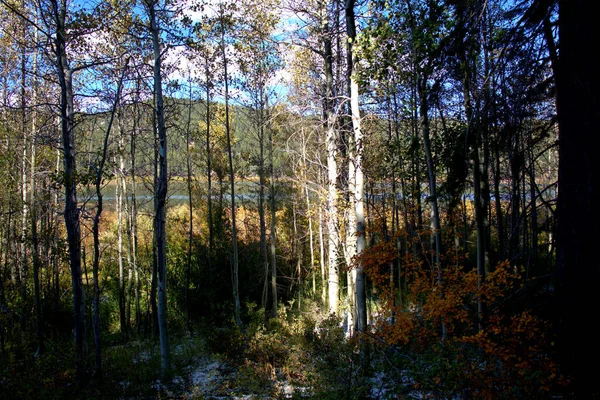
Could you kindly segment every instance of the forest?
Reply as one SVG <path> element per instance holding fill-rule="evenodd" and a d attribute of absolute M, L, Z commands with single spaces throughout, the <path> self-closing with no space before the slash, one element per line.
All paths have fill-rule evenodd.
<path fill-rule="evenodd" d="M 592 324 L 599 305 L 600 265 L 595 237 L 600 230 L 598 179 L 592 143 L 600 125 L 598 23 L 590 0 L 41 0 L 0 0 L 0 261 L 0 399 L 139 399 L 153 398 L 220 399 L 316 398 L 321 399 L 600 399 L 595 367 L 600 359 L 600 344 Z"/>

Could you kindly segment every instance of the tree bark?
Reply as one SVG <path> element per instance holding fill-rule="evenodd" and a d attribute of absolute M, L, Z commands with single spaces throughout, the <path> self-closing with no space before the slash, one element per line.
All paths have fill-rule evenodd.
<path fill-rule="evenodd" d="M 210 110 L 211 96 L 211 85 L 210 60 L 207 53 L 205 60 L 206 94 L 206 138 L 207 174 L 207 196 L 209 240 L 209 249 L 207 259 L 207 267 L 209 283 L 210 284 L 212 273 L 211 264 L 212 266 L 212 258 L 214 250 L 214 231 L 213 220 L 212 197 L 212 180 L 211 157 L 210 132 L 211 126 Z"/>
<path fill-rule="evenodd" d="M 338 203 L 338 191 L 337 187 L 338 171 L 337 161 L 338 151 L 338 137 L 335 127 L 335 119 L 333 81 L 333 58 L 328 13 L 326 5 L 323 1 L 319 1 L 319 8 L 320 18 L 325 74 L 325 95 L 323 101 L 324 120 L 326 135 L 327 161 L 327 185 L 328 189 L 327 196 L 327 205 L 328 251 L 329 274 L 328 278 L 329 312 L 337 315 L 339 304 L 339 250 L 340 242 L 339 238 Z"/>
<path fill-rule="evenodd" d="M 590 39 L 599 37 L 599 28 L 593 2 L 580 0 L 559 0 L 559 60 L 556 79 L 557 85 L 557 109 L 560 135 L 559 142 L 559 183 L 557 213 L 557 256 L 559 307 L 559 349 L 566 372 L 573 377 L 572 388 L 576 398 L 592 398 L 600 393 L 594 368 L 590 368 L 600 357 L 600 345 L 593 329 L 590 329 L 589 318 L 598 308 L 597 284 L 600 280 L 600 259 L 596 253 L 597 241 L 595 233 L 600 230 L 599 181 L 595 157 L 596 147 L 590 145 L 590 139 L 596 135 L 600 120 L 599 78 L 600 58 L 599 53 L 590 49 Z"/>
<path fill-rule="evenodd" d="M 277 281 L 277 264 L 276 245 L 277 241 L 276 222 L 275 182 L 274 167 L 274 157 L 273 134 L 272 130 L 267 126 L 268 135 L 269 155 L 270 192 L 270 212 L 271 210 L 270 227 L 271 267 L 271 317 L 274 318 L 278 316 L 278 304 Z"/>
<path fill-rule="evenodd" d="M 355 12 L 355 0 L 346 0 L 346 21 L 348 40 L 348 77 L 350 84 L 350 106 L 355 148 L 353 160 L 354 168 L 354 183 L 353 188 L 354 204 L 356 247 L 356 255 L 360 256 L 366 248 L 366 222 L 364 210 L 364 174 L 363 161 L 364 149 L 359 106 L 359 99 L 358 84 L 352 75 L 358 66 L 358 59 L 353 53 L 353 46 L 356 39 Z M 358 262 L 354 274 L 356 298 L 356 327 L 359 332 L 366 332 L 367 322 L 365 278 L 362 265 Z"/>
<path fill-rule="evenodd" d="M 162 59 L 160 39 L 160 29 L 156 12 L 157 1 L 146 0 L 145 4 L 147 8 L 153 51 L 153 84 L 154 90 L 156 125 L 158 136 L 158 177 L 154 195 L 154 212 L 155 238 L 158 285 L 158 322 L 160 342 L 161 364 L 161 374 L 164 378 L 170 374 L 170 354 L 167 327 L 167 315 L 166 238 L 166 206 L 167 184 L 167 143 L 162 86 Z"/>
<path fill-rule="evenodd" d="M 430 134 L 428 93 L 427 86 L 427 76 L 419 76 L 418 80 L 419 102 L 419 110 L 421 122 L 421 128 L 423 139 L 424 151 L 427 165 L 429 185 L 429 200 L 431 208 L 431 228 L 434 239 L 434 253 L 433 258 L 435 261 L 435 266 L 437 277 L 437 283 L 441 288 L 442 268 L 441 260 L 442 246 L 441 228 L 438 205 L 436 175 L 431 146 Z M 442 340 L 446 340 L 446 326 L 442 321 Z"/>
<path fill-rule="evenodd" d="M 258 110 L 259 138 L 259 190 L 258 205 L 260 232 L 260 259 L 264 269 L 264 281 L 262 297 L 262 306 L 265 310 L 267 306 L 269 282 L 270 280 L 269 273 L 269 266 L 266 239 L 266 231 L 264 191 L 266 185 L 265 174 L 265 165 L 264 149 L 265 145 L 264 116 L 263 88 L 262 85 L 259 89 L 259 105 Z"/>
<path fill-rule="evenodd" d="M 85 376 L 85 313 L 84 294 L 82 278 L 79 211 L 77 201 L 77 177 L 75 143 L 74 122 L 74 112 L 73 74 L 68 61 L 66 52 L 67 32 L 66 22 L 67 2 L 56 0 L 51 1 L 53 19 L 56 26 L 56 34 L 54 38 L 57 71 L 60 88 L 60 117 L 63 151 L 63 174 L 65 193 L 65 200 L 64 217 L 67 233 L 67 237 L 73 294 L 74 339 L 76 355 L 76 368 L 78 379 L 82 380 Z"/>
<path fill-rule="evenodd" d="M 188 197 L 188 216 L 189 220 L 188 224 L 188 245 L 186 261 L 185 293 L 186 313 L 186 329 L 191 335 L 192 331 L 190 321 L 190 294 L 189 296 L 191 279 L 192 256 L 193 248 L 193 211 L 192 184 L 193 177 L 192 173 L 191 148 L 190 150 L 191 138 L 191 117 L 193 104 L 192 103 L 192 86 L 191 75 L 188 82 L 190 86 L 189 91 L 189 96 L 188 111 L 186 129 L 186 160 L 187 180 L 186 178 Z"/>
<path fill-rule="evenodd" d="M 229 167 L 230 188 L 231 192 L 232 236 L 232 250 L 233 254 L 232 267 L 232 277 L 234 305 L 234 316 L 236 324 L 241 327 L 242 323 L 240 317 L 239 275 L 238 267 L 239 268 L 237 236 L 235 185 L 231 140 L 231 132 L 229 114 L 229 89 L 228 62 L 225 43 L 224 11 L 221 7 L 220 12 L 221 46 L 224 74 L 225 96 L 225 126 Z"/>

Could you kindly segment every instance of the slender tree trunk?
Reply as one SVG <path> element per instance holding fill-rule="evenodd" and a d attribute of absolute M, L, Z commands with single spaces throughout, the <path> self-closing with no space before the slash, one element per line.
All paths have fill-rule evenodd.
<path fill-rule="evenodd" d="M 528 265 L 530 264 L 537 265 L 538 241 L 538 220 L 536 186 L 536 176 L 535 159 L 533 153 L 533 146 L 529 146 L 528 152 L 529 158 L 529 174 L 530 180 L 529 184 L 530 194 L 531 222 L 531 234 L 530 255 L 528 258 Z M 529 274 L 527 274 L 527 278 L 529 278 Z M 529 271 L 528 267 L 527 271 Z"/>
<path fill-rule="evenodd" d="M 189 93 L 189 99 L 186 132 L 186 158 L 187 180 L 188 202 L 188 216 L 189 220 L 188 231 L 188 245 L 186 261 L 186 274 L 185 291 L 186 313 L 186 329 L 191 335 L 192 331 L 190 321 L 190 295 L 189 295 L 191 280 L 191 272 L 193 243 L 193 209 L 192 186 L 192 168 L 190 144 L 191 144 L 191 129 L 192 99 L 192 86 L 191 75 L 189 81 L 190 88 Z"/>
<path fill-rule="evenodd" d="M 236 214 L 235 187 L 233 159 L 231 141 L 231 133 L 229 115 L 229 91 L 228 64 L 225 42 L 225 31 L 223 10 L 221 9 L 220 21 L 221 37 L 221 48 L 223 59 L 225 94 L 225 126 L 229 167 L 230 189 L 231 189 L 232 239 L 233 254 L 232 267 L 233 294 L 234 302 L 234 315 L 235 321 L 238 326 L 242 325 L 240 317 L 240 308 L 238 258 L 237 229 Z"/>
<path fill-rule="evenodd" d="M 434 254 L 435 266 L 437 274 L 437 285 L 441 287 L 442 275 L 441 253 L 442 251 L 440 218 L 439 213 L 437 195 L 437 189 L 435 167 L 431 147 L 430 134 L 428 93 L 427 92 L 427 78 L 421 75 L 418 82 L 420 106 L 421 128 L 428 173 L 429 183 L 429 200 L 431 208 L 431 223 L 432 235 L 434 238 Z M 446 325 L 442 321 L 442 340 L 446 340 Z"/>
<path fill-rule="evenodd" d="M 167 329 L 167 316 L 166 237 L 166 211 L 167 179 L 167 142 L 162 89 L 162 58 L 160 40 L 160 29 L 156 12 L 157 1 L 152 0 L 145 0 L 150 24 L 150 31 L 152 40 L 154 61 L 153 68 L 153 81 L 155 104 L 156 127 L 158 135 L 158 178 L 154 196 L 154 210 L 155 238 L 158 284 L 158 322 L 160 342 L 161 362 L 161 376 L 168 376 L 170 372 L 170 354 Z"/>
<path fill-rule="evenodd" d="M 27 304 L 27 281 L 28 269 L 27 242 L 28 226 L 27 221 L 29 209 L 28 198 L 27 159 L 29 134 L 27 120 L 27 99 L 26 86 L 27 88 L 26 73 L 27 55 L 24 45 L 22 45 L 21 52 L 21 119 L 21 130 L 22 144 L 21 153 L 21 169 L 20 173 L 21 177 L 21 215 L 19 259 L 19 281 L 21 292 L 21 300 L 23 305 Z M 26 332 L 26 316 L 24 310 L 20 313 L 21 335 L 23 339 Z M 22 34 L 24 39 L 26 36 L 26 24 L 23 23 Z"/>
<path fill-rule="evenodd" d="M 100 220 L 103 209 L 102 185 L 104 165 L 107 157 L 108 145 L 108 141 L 113 122 L 116 109 L 119 103 L 123 79 L 127 68 L 127 63 L 123 69 L 123 73 L 118 84 L 115 100 L 110 114 L 110 118 L 105 133 L 102 150 L 102 155 L 98 163 L 95 167 L 95 189 L 97 200 L 97 205 L 92 228 L 94 248 L 93 263 L 92 269 L 94 294 L 93 297 L 93 325 L 95 352 L 95 375 L 99 378 L 102 374 L 101 350 L 100 305 L 99 296 L 100 298 L 99 273 L 100 247 L 99 230 Z"/>
<path fill-rule="evenodd" d="M 127 258 L 127 278 L 125 281 L 125 269 L 123 264 L 123 279 L 122 287 L 124 311 L 124 334 L 126 338 L 129 338 L 130 323 L 131 319 L 130 295 L 132 278 L 131 257 L 131 253 L 127 244 L 125 250 L 123 247 L 124 235 L 129 237 L 129 220 L 127 200 L 128 196 L 127 189 L 127 185 L 125 173 L 125 160 L 124 155 L 125 149 L 123 140 L 124 138 L 124 129 L 121 125 L 119 129 L 118 145 L 119 151 L 119 169 L 117 177 L 117 185 L 120 185 L 119 196 L 119 203 L 120 205 L 118 219 L 119 240 L 120 260 L 122 265 L 126 256 Z M 124 121 L 120 119 L 120 124 Z"/>
<path fill-rule="evenodd" d="M 37 112 L 34 108 L 32 115 L 31 136 L 30 169 L 31 205 L 31 232 L 32 248 L 33 270 L 34 290 L 36 317 L 36 336 L 38 344 L 37 355 L 45 353 L 45 346 L 42 309 L 40 289 L 40 269 L 41 263 L 40 256 L 38 232 L 38 205 L 36 201 L 36 178 L 37 138 Z M 38 53 L 36 49 L 33 55 L 32 76 L 33 74 L 32 93 L 32 102 L 35 106 L 37 102 L 37 96 L 38 84 L 37 80 L 38 62 Z M 37 43 L 39 33 L 36 29 L 34 41 Z M 0 306 L 3 300 L 0 297 Z M 0 277 L 1 282 L 3 277 Z"/>
<path fill-rule="evenodd" d="M 66 226 L 73 294 L 74 339 L 76 355 L 76 368 L 78 379 L 82 380 L 85 376 L 85 309 L 81 265 L 81 251 L 79 215 L 76 190 L 77 186 L 77 176 L 74 127 L 74 115 L 73 72 L 69 65 L 66 52 L 67 30 L 66 23 L 67 3 L 56 0 L 52 0 L 53 16 L 56 27 L 56 35 L 54 40 L 58 78 L 60 89 L 60 119 L 62 135 L 65 197 L 64 217 Z"/>
<path fill-rule="evenodd" d="M 258 113 L 259 133 L 259 188 L 258 206 L 260 231 L 260 259 L 264 268 L 264 281 L 262 297 L 262 306 L 265 310 L 267 306 L 269 281 L 270 281 L 269 272 L 269 266 L 267 250 L 266 235 L 265 209 L 264 198 L 264 190 L 266 185 L 265 176 L 264 147 L 265 143 L 263 99 L 263 89 L 261 85 L 259 90 L 260 94 L 259 107 Z"/>
<path fill-rule="evenodd" d="M 312 223 L 312 211 L 309 193 L 308 170 L 308 165 L 306 157 L 307 153 L 306 144 L 306 139 L 304 135 L 304 131 L 302 131 L 302 138 L 303 142 L 302 153 L 303 160 L 304 182 L 304 192 L 306 204 L 306 215 L 308 223 L 310 255 L 310 268 L 312 283 L 312 296 L 316 299 L 316 269 L 314 251 L 314 243 Z"/>
<path fill-rule="evenodd" d="M 489 159 L 489 152 L 485 147 L 483 142 L 487 141 L 487 134 L 484 117 L 483 124 L 474 111 L 471 97 L 477 71 L 475 70 L 476 66 L 471 57 L 476 56 L 472 40 L 474 33 L 466 30 L 468 23 L 465 19 L 475 14 L 480 15 L 477 11 L 468 9 L 466 4 L 457 8 L 457 16 L 458 36 L 461 43 L 461 47 L 458 52 L 459 58 L 463 66 L 462 79 L 465 114 L 467 121 L 467 140 L 470 145 L 471 158 L 473 162 L 473 178 L 474 202 L 477 236 L 477 261 L 478 283 L 479 287 L 485 281 L 488 268 L 489 258 L 488 252 L 489 246 L 489 240 L 487 236 L 488 226 L 489 189 L 487 163 Z M 478 307 L 479 330 L 483 328 L 484 311 L 482 302 L 479 298 Z"/>
<path fill-rule="evenodd" d="M 125 318 L 128 335 L 130 335 L 131 327 L 131 300 L 133 285 L 134 268 L 133 261 L 131 226 L 131 220 L 129 198 L 126 189 L 126 178 L 123 174 L 124 199 L 125 215 L 126 244 L 127 258 L 127 281 L 125 289 Z"/>
<path fill-rule="evenodd" d="M 391 230 L 390 235 L 396 248 L 396 258 L 390 262 L 390 289 L 393 294 L 396 290 L 395 276 L 396 272 L 401 280 L 399 268 L 400 264 L 399 262 L 401 251 L 401 244 L 400 237 L 395 234 L 400 230 L 399 215 L 398 197 L 396 177 L 396 169 L 394 164 L 391 169 L 392 202 L 392 212 Z M 392 125 L 396 123 L 393 120 L 393 114 L 391 110 L 391 100 L 388 94 L 387 102 L 388 134 L 388 142 L 391 148 L 393 138 L 392 133 L 393 130 Z M 395 309 L 396 304 L 401 304 L 398 300 L 396 295 L 394 295 L 391 314 L 392 324 L 395 324 Z M 401 287 L 397 288 L 401 291 Z"/>
<path fill-rule="evenodd" d="M 354 145 L 355 147 L 353 161 L 354 167 L 354 190 L 350 193 L 354 198 L 354 219 L 356 226 L 354 230 L 356 238 L 356 255 L 360 256 L 366 248 L 366 235 L 365 237 L 366 223 L 364 208 L 364 176 L 363 159 L 364 149 L 359 106 L 358 91 L 358 84 L 352 75 L 358 64 L 358 60 L 353 53 L 353 46 L 356 36 L 355 16 L 354 12 L 355 0 L 346 0 L 346 21 L 348 40 L 348 60 L 348 71 L 350 86 L 350 95 L 351 117 L 354 136 Z M 365 332 L 367 324 L 366 297 L 365 279 L 362 264 L 358 263 L 354 271 L 354 275 L 356 296 L 356 325 L 359 332 Z"/>
<path fill-rule="evenodd" d="M 325 264 L 324 234 L 323 231 L 323 203 L 321 200 L 319 207 L 319 235 L 320 257 L 321 281 L 321 303 L 324 308 L 327 301 L 327 280 Z"/>
<path fill-rule="evenodd" d="M 52 234 L 53 240 L 52 244 L 54 285 L 54 310 L 59 310 L 60 293 L 59 274 L 59 259 L 57 255 L 58 251 L 59 235 L 58 230 L 60 215 L 57 211 L 54 215 Z M 56 149 L 56 156 L 55 173 L 57 177 L 61 172 L 60 168 L 61 162 L 61 153 L 60 149 Z M 54 204 L 58 204 L 59 194 L 59 190 L 54 190 L 53 197 Z"/>
<path fill-rule="evenodd" d="M 352 114 L 358 111 L 358 86 L 355 94 L 353 85 L 357 85 L 352 76 L 354 65 L 352 50 L 356 32 L 354 21 L 354 1 L 346 0 L 345 9 L 347 36 L 347 74 L 346 78 L 347 94 L 350 99 L 347 109 L 347 114 L 350 118 L 353 130 L 344 141 L 346 143 L 347 165 L 348 169 L 347 186 L 346 222 L 345 257 L 346 255 L 347 277 L 348 336 L 352 336 L 358 329 L 357 300 L 356 284 L 357 270 L 353 264 L 357 251 L 356 181 L 357 176 L 356 164 L 357 150 L 355 134 L 357 126 L 360 132 L 360 117 Z M 352 103 L 357 102 L 355 111 Z"/>
<path fill-rule="evenodd" d="M 352 336 L 357 329 L 357 325 L 358 319 L 356 305 L 356 278 L 357 272 L 353 263 L 354 259 L 357 254 L 356 208 L 356 189 L 355 185 L 356 181 L 355 156 L 356 156 L 354 146 L 355 142 L 354 137 L 349 135 L 347 142 L 349 143 L 348 150 L 348 183 L 347 187 L 348 193 L 348 199 L 345 214 L 347 214 L 346 221 L 346 236 L 345 251 L 346 265 L 348 269 L 346 274 L 347 282 L 348 330 L 348 335 Z"/>
<path fill-rule="evenodd" d="M 520 212 L 521 207 L 520 204 L 520 192 L 519 187 L 522 157 L 520 145 L 520 136 L 518 130 L 514 130 L 512 139 L 513 143 L 510 152 L 511 182 L 511 228 L 509 237 L 510 239 L 510 249 L 509 258 L 511 261 L 516 260 L 519 256 Z"/>
<path fill-rule="evenodd" d="M 137 235 L 137 206 L 136 183 L 136 138 L 138 133 L 139 111 L 138 98 L 133 104 L 133 126 L 130 139 L 130 143 L 131 175 L 131 201 L 130 224 L 131 231 L 130 242 L 135 283 L 135 321 L 138 333 L 140 332 L 141 326 L 140 290 L 141 291 L 139 276 L 139 267 L 137 261 L 137 250 L 138 246 Z M 139 84 L 136 81 L 136 86 Z"/>
<path fill-rule="evenodd" d="M 338 171 L 337 161 L 338 151 L 338 137 L 335 127 L 336 120 L 334 108 L 333 69 L 332 70 L 333 58 L 329 24 L 326 3 L 319 1 L 321 25 L 320 29 L 323 36 L 323 53 L 325 69 L 325 80 L 324 117 L 326 136 L 327 160 L 327 185 L 328 189 L 327 202 L 328 252 L 329 274 L 328 279 L 329 313 L 338 314 L 339 300 L 339 248 L 340 242 L 339 238 L 338 203 L 338 191 L 337 187 Z"/>
<path fill-rule="evenodd" d="M 292 203 L 293 235 L 293 250 L 296 260 L 297 289 L 298 305 L 298 312 L 302 311 L 301 306 L 303 292 L 302 269 L 302 256 L 299 243 L 300 243 L 298 231 L 297 226 L 297 220 L 296 203 L 294 200 Z"/>
<path fill-rule="evenodd" d="M 498 246 L 498 254 L 502 260 L 506 257 L 505 243 L 504 220 L 502 206 L 502 201 L 500 192 L 501 174 L 499 143 L 495 143 L 494 148 L 494 154 L 493 179 L 495 202 L 496 221 L 499 245 Z M 499 141 L 497 137 L 495 141 Z"/>
<path fill-rule="evenodd" d="M 121 336 L 126 339 L 127 336 L 127 327 L 125 305 L 125 287 L 124 264 L 123 260 L 124 256 L 123 251 L 123 194 L 121 181 L 122 177 L 122 157 L 119 153 L 118 159 L 118 163 L 116 166 L 114 175 L 115 181 L 115 204 L 117 216 L 117 244 L 118 279 L 119 307 L 120 328 Z M 122 132 L 118 133 L 122 136 Z"/>
<path fill-rule="evenodd" d="M 274 158 L 273 133 L 269 126 L 267 126 L 269 151 L 269 164 L 270 186 L 270 212 L 271 210 L 270 233 L 271 259 L 271 317 L 274 318 L 278 316 L 278 304 L 277 281 L 277 270 L 276 247 L 277 236 L 276 227 L 276 213 L 275 190 Z"/>
<path fill-rule="evenodd" d="M 209 249 L 207 259 L 207 268 L 209 283 L 210 285 L 212 274 L 212 258 L 214 250 L 214 226 L 213 219 L 212 196 L 212 180 L 211 157 L 210 132 L 211 126 L 210 109 L 211 97 L 210 66 L 210 61 L 208 55 L 205 60 L 206 92 L 206 146 L 207 168 L 207 205 L 209 237 Z"/>

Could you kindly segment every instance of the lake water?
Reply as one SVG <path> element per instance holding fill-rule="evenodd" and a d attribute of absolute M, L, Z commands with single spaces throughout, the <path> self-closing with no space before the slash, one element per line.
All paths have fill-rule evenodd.
<path fill-rule="evenodd" d="M 188 195 L 187 182 L 182 180 L 173 180 L 168 183 L 168 192 L 167 196 L 168 206 L 188 203 Z M 256 182 L 244 181 L 236 183 L 236 201 L 242 202 L 247 201 L 255 202 L 258 198 L 258 186 Z M 146 209 L 152 209 L 154 196 L 150 186 L 142 182 L 136 182 L 136 200 L 139 208 Z M 114 204 L 116 197 L 116 184 L 113 182 L 106 184 L 102 189 L 103 208 L 111 210 L 114 208 Z M 80 203 L 86 202 L 86 208 L 91 208 L 95 206 L 97 200 L 94 187 L 84 187 L 78 189 L 78 199 Z M 194 182 L 195 191 L 193 196 L 198 199 L 198 189 L 200 184 L 205 186 L 200 188 L 200 192 L 206 192 L 206 182 Z M 229 183 L 225 183 L 224 188 L 223 201 L 227 203 L 230 199 Z M 218 194 L 219 186 L 213 182 L 213 200 L 218 200 Z M 129 184 L 127 188 L 129 199 L 131 196 L 131 185 Z M 202 193 L 200 197 L 207 198 L 206 193 Z M 264 197 L 268 196 L 267 190 Z"/>

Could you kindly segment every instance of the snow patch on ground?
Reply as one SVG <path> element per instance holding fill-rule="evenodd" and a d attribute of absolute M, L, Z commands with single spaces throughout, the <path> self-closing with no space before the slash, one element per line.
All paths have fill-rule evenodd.
<path fill-rule="evenodd" d="M 196 366 L 195 365 L 189 376 L 190 385 L 198 388 L 204 393 L 212 393 L 219 389 L 224 379 L 223 375 L 221 373 L 221 362 L 217 360 L 212 360 L 205 358 L 201 358 Z"/>

